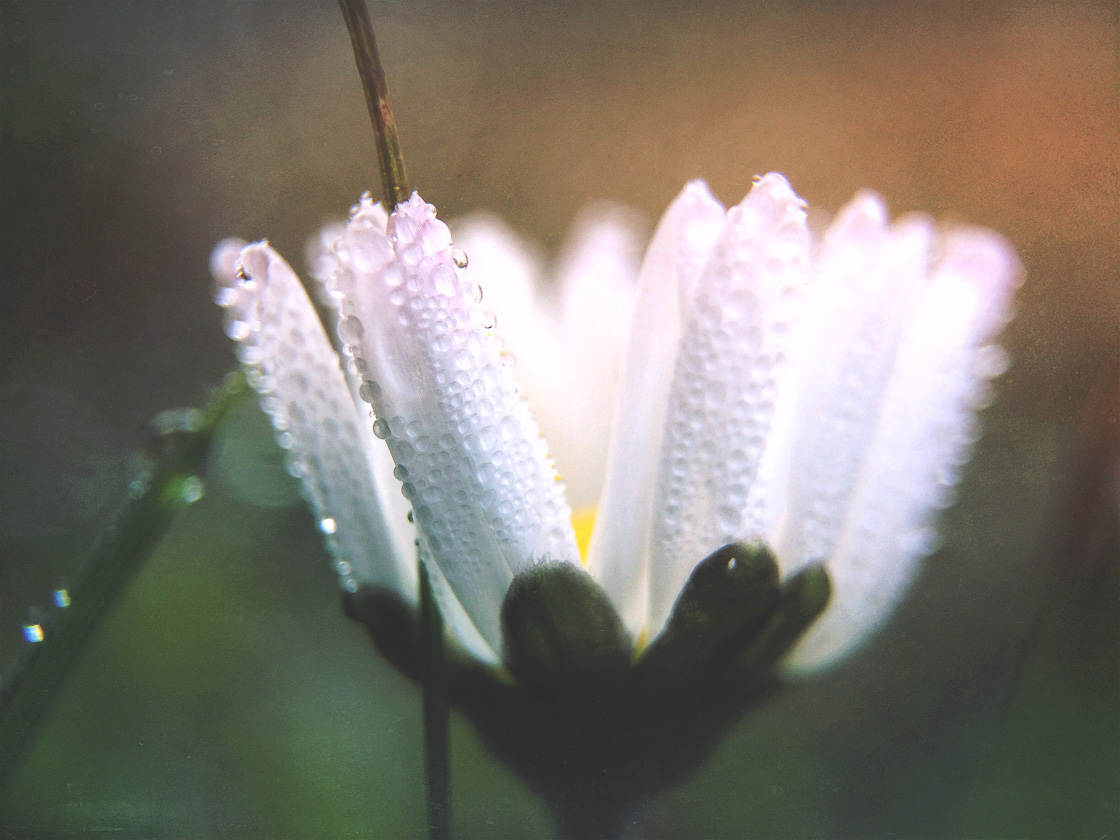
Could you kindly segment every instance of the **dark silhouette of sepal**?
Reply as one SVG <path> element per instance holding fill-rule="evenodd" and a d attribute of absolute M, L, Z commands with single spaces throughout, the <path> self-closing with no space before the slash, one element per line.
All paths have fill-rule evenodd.
<path fill-rule="evenodd" d="M 697 564 L 677 599 L 665 628 L 637 658 L 621 621 L 605 593 L 584 571 L 572 565 L 544 564 L 515 577 L 502 608 L 504 668 L 479 661 L 444 634 L 447 700 L 473 723 L 484 742 L 548 802 L 555 815 L 561 838 L 617 838 L 637 804 L 660 789 L 684 780 L 703 764 L 729 728 L 781 686 L 775 667 L 828 604 L 831 583 L 822 566 L 811 566 L 780 582 L 773 552 L 758 542 L 725 545 Z M 417 610 L 389 590 L 364 587 L 343 597 L 347 615 L 365 625 L 380 652 L 405 675 L 420 682 L 423 640 Z"/>
<path fill-rule="evenodd" d="M 735 656 L 747 646 L 769 619 L 779 600 L 778 568 L 772 552 L 762 543 L 734 543 L 722 547 L 698 563 L 677 598 L 666 626 L 638 659 L 636 677 L 648 679 L 714 678 L 731 667 Z"/>
<path fill-rule="evenodd" d="M 831 581 L 823 566 L 814 563 L 783 581 L 778 602 L 765 625 L 737 660 L 736 668 L 742 673 L 757 677 L 766 675 L 791 648 L 812 623 L 823 613 L 831 597 Z"/>
<path fill-rule="evenodd" d="M 604 688 L 622 680 L 630 667 L 632 644 L 618 615 L 605 592 L 582 570 L 569 564 L 549 563 L 536 566 L 515 577 L 506 594 L 501 613 L 505 666 L 525 689 L 532 692 L 579 691 L 597 686 Z"/>

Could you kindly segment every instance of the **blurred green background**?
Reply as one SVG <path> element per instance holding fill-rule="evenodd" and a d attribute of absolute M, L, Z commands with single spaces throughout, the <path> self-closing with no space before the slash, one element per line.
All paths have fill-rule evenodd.
<path fill-rule="evenodd" d="M 896 619 L 857 657 L 818 679 L 791 687 L 735 729 L 702 772 L 644 809 L 634 838 L 1116 837 L 1120 831 L 1120 636 L 1116 543 L 1089 552 L 1087 526 L 1062 524 L 1089 499 L 1068 500 L 1078 418 L 1120 356 L 1117 9 L 1114 3 L 549 2 L 371 3 L 413 181 L 446 218 L 488 207 L 553 253 L 583 203 L 603 197 L 634 205 L 652 221 L 687 179 L 703 175 L 726 203 L 740 199 L 754 174 L 780 169 L 815 209 L 832 212 L 864 185 L 882 191 L 896 212 L 917 209 L 1002 230 L 1019 248 L 1029 276 L 1005 342 L 1014 357 L 944 537 Z M 125 490 L 148 417 L 164 408 L 198 403 L 234 361 L 210 295 L 206 256 L 219 237 L 267 237 L 298 265 L 305 237 L 375 184 L 372 146 L 345 30 L 333 2 L 222 0 L 187 2 L 0 0 L 0 176 L 3 303 L 0 322 L 0 667 L 18 653 L 22 612 L 71 571 Z M 361 630 L 341 616 L 333 572 L 256 410 L 245 410 L 223 433 L 204 499 L 182 515 L 91 642 L 0 804 L 0 837 L 424 837 L 418 691 L 374 656 Z M 453 719 L 454 837 L 550 837 L 544 808 Z"/>

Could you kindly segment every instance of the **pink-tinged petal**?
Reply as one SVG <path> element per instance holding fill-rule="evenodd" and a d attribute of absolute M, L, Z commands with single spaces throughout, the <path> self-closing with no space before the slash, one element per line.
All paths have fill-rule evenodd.
<path fill-rule="evenodd" d="M 1008 244 L 992 232 L 974 229 L 950 231 L 934 244 L 932 261 L 923 260 L 930 236 L 929 222 L 906 219 L 892 227 L 889 240 L 878 252 L 885 269 L 883 290 L 861 289 L 868 297 L 852 300 L 848 313 L 859 339 L 847 350 L 841 379 L 825 384 L 809 379 L 804 388 L 808 406 L 833 406 L 824 417 L 798 416 L 802 426 L 794 451 L 808 477 L 795 495 L 804 518 L 786 542 L 794 563 L 824 559 L 833 581 L 833 602 L 795 649 L 787 663 L 793 671 L 807 671 L 832 663 L 852 650 L 888 617 L 914 576 L 919 560 L 936 547 L 935 518 L 947 504 L 977 434 L 976 412 L 987 403 L 991 379 L 1005 368 L 1007 358 L 993 340 L 1008 318 L 1011 294 L 1021 278 L 1017 258 Z M 851 218 L 849 210 L 829 236 L 842 239 L 852 233 L 842 227 Z M 832 463 L 809 465 L 808 458 L 828 460 L 832 451 Z M 823 346 L 812 358 L 822 362 Z M 822 284 L 840 278 L 817 277 Z M 821 271 L 838 270 L 826 263 Z"/>
<path fill-rule="evenodd" d="M 289 470 L 300 480 L 303 493 L 312 508 L 344 586 L 353 589 L 359 582 L 389 587 L 414 604 L 417 594 L 412 528 L 377 480 L 373 442 L 321 323 L 297 276 L 278 254 L 264 242 L 247 246 L 229 239 L 216 247 L 210 263 L 217 285 L 216 299 L 226 310 L 226 331 L 238 344 L 238 354 L 287 455 Z"/>
<path fill-rule="evenodd" d="M 795 358 L 796 400 L 785 439 L 789 486 L 785 493 L 785 529 L 775 549 L 785 572 L 794 572 L 811 561 L 822 562 L 832 554 L 867 451 L 876 435 L 882 397 L 891 376 L 900 339 L 926 283 L 931 231 L 929 224 L 918 220 L 890 231 L 883 201 L 873 193 L 861 193 L 840 212 L 825 236 L 816 260 L 807 316 L 798 332 L 800 354 Z"/>
<path fill-rule="evenodd" d="M 808 277 L 810 244 L 804 206 L 783 176 L 773 173 L 759 179 L 747 198 L 728 213 L 728 223 L 703 270 L 685 323 L 669 395 L 652 521 L 650 576 L 650 634 L 659 632 L 685 580 L 697 562 L 719 546 L 742 537 L 749 491 L 757 473 L 772 420 L 790 346 L 795 306 Z"/>
<path fill-rule="evenodd" d="M 405 497 L 410 500 L 421 540 L 422 556 L 431 558 L 475 628 L 489 650 L 472 648 L 479 657 L 492 660 L 501 646 L 499 611 L 512 575 L 540 561 L 578 562 L 569 510 L 544 441 L 524 402 L 476 297 L 476 284 L 461 276 L 454 262 L 449 230 L 416 194 L 393 211 L 386 229 L 380 227 L 371 204 L 365 200 L 334 249 L 340 265 L 334 283 L 341 297 L 339 338 L 350 347 L 363 382 L 360 391 L 376 412 L 373 433 L 387 441 Z"/>
<path fill-rule="evenodd" d="M 327 317 L 336 349 L 341 355 L 342 367 L 355 405 L 362 420 L 362 445 L 368 449 L 373 469 L 373 479 L 386 524 L 393 531 L 391 537 L 395 544 L 407 548 L 407 556 L 414 559 L 416 555 L 416 530 L 409 518 L 411 504 L 400 494 L 400 483 L 393 474 L 395 466 L 389 449 L 384 443 L 371 438 L 368 433 L 374 419 L 371 407 L 361 396 L 362 377 L 358 374 L 351 355 L 338 336 L 339 311 L 344 291 L 334 285 L 342 275 L 337 271 L 338 263 L 334 248 L 346 231 L 346 223 L 336 222 L 324 226 L 317 235 L 307 243 L 305 254 L 315 281 L 315 290 L 322 306 L 331 312 Z M 366 209 L 366 218 L 374 225 L 383 228 L 388 220 L 380 205 L 368 205 Z M 357 214 L 362 208 L 362 204 L 351 207 L 351 214 Z"/>
<path fill-rule="evenodd" d="M 725 211 L 702 182 L 693 182 L 674 200 L 659 223 L 640 270 L 638 292 L 608 454 L 606 478 L 589 549 L 588 568 L 610 596 L 629 630 L 636 635 L 645 628 L 648 616 L 648 575 L 649 539 L 658 462 L 673 370 L 689 295 L 725 222 Z"/>

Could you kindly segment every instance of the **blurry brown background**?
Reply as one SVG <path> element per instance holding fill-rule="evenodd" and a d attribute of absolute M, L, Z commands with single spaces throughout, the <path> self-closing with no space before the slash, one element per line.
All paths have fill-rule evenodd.
<path fill-rule="evenodd" d="M 633 837 L 1104 837 L 1120 831 L 1120 669 L 1116 557 L 1054 556 L 1055 517 L 1080 409 L 1120 354 L 1117 13 L 1114 3 L 551 3 L 547 2 L 372 3 L 412 180 L 446 217 L 490 207 L 553 253 L 579 207 L 597 197 L 633 204 L 652 221 L 688 178 L 704 176 L 724 202 L 738 201 L 756 173 L 780 169 L 814 208 L 832 213 L 861 186 L 880 190 L 896 213 L 914 209 L 999 229 L 1019 247 L 1028 275 L 1006 343 L 1014 358 L 957 505 L 946 517 L 944 542 L 896 619 L 856 660 L 788 692 L 739 726 L 697 778 L 651 803 Z M 0 2 L 0 175 L 3 302 L 0 314 L 0 665 L 16 654 L 23 607 L 44 602 L 124 493 L 146 418 L 163 408 L 198 403 L 234 361 L 208 293 L 207 254 L 221 236 L 268 237 L 298 265 L 305 237 L 376 183 L 366 118 L 342 22 L 333 2 Z M 417 691 L 379 663 L 337 608 L 333 575 L 257 416 L 247 411 L 221 451 L 275 480 L 248 505 L 220 481 L 180 519 L 92 643 L 11 789 L 0 797 L 0 837 L 68 837 L 103 831 L 118 837 L 423 837 Z M 455 837 L 549 837 L 540 804 L 454 723 Z"/>

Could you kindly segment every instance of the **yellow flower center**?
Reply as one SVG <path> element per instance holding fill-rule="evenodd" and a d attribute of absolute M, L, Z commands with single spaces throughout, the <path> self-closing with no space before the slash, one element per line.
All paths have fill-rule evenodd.
<path fill-rule="evenodd" d="M 588 564 L 588 548 L 596 515 L 596 507 L 589 506 L 573 512 L 571 519 L 580 556 L 582 567 L 586 569 Z"/>
<path fill-rule="evenodd" d="M 586 570 L 588 566 L 588 549 L 597 511 L 596 506 L 588 506 L 572 512 L 571 521 L 580 555 L 581 566 Z M 634 648 L 634 655 L 635 659 L 644 649 L 649 641 L 648 628 L 643 628 L 635 641 Z"/>

